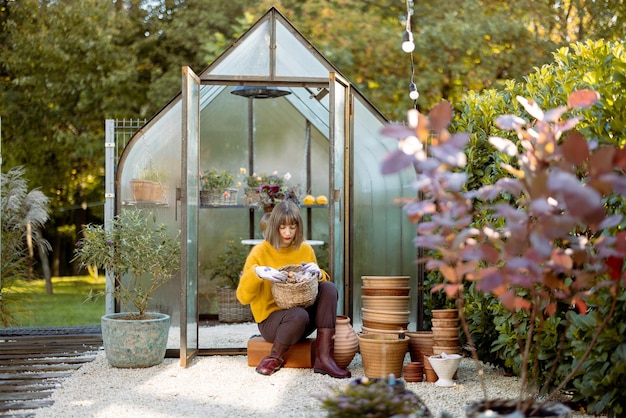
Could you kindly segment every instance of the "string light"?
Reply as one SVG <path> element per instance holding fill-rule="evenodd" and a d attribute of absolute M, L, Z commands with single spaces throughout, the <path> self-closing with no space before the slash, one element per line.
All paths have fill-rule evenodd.
<path fill-rule="evenodd" d="M 417 91 L 417 87 L 415 83 L 413 81 L 409 83 L 409 95 L 410 99 L 415 101 L 416 100 L 419 98 L 419 92 Z"/>
<path fill-rule="evenodd" d="M 402 50 L 406 53 L 410 54 L 410 60 L 411 74 L 409 86 L 409 97 L 414 103 L 414 107 L 417 108 L 417 100 L 419 97 L 419 93 L 416 85 L 414 81 L 414 71 L 415 73 L 413 58 L 413 52 L 415 49 L 415 45 L 413 35 L 411 31 L 411 19 L 413 3 L 413 0 L 405 0 L 406 8 L 406 15 L 405 30 L 403 34 Z"/>
<path fill-rule="evenodd" d="M 413 36 L 409 29 L 406 29 L 403 35 L 402 50 L 406 53 L 410 53 L 414 51 L 415 47 Z"/>

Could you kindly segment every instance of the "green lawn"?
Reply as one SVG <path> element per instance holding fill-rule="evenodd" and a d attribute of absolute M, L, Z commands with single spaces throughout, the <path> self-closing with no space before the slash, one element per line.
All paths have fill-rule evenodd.
<path fill-rule="evenodd" d="M 104 289 L 105 278 L 103 274 L 96 279 L 90 276 L 62 277 L 56 277 L 52 278 L 53 292 L 52 296 L 45 293 L 45 280 L 21 281 L 12 287 L 5 290 L 6 296 L 20 301 L 12 307 L 19 322 L 19 327 L 35 327 L 58 326 L 88 325 L 100 323 L 100 318 L 105 312 L 105 302 L 104 297 L 87 300 L 89 292 L 98 292 Z"/>

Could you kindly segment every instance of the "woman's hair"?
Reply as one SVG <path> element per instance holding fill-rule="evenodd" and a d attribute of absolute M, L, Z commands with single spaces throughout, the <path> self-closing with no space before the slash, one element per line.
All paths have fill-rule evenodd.
<path fill-rule="evenodd" d="M 294 247 L 298 249 L 304 240 L 303 225 L 302 219 L 299 207 L 291 201 L 286 200 L 280 202 L 276 205 L 271 213 L 265 233 L 265 238 L 274 248 L 279 249 L 281 244 L 282 239 L 279 231 L 281 225 L 296 225 L 297 227 L 293 242 Z"/>

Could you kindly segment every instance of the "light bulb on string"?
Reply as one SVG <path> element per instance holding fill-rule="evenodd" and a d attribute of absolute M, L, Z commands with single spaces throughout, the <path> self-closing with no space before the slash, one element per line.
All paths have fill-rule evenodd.
<path fill-rule="evenodd" d="M 415 47 L 415 46 L 412 33 L 408 30 L 405 30 L 405 31 L 403 35 L 402 50 L 406 53 L 410 53 L 414 51 Z"/>
<path fill-rule="evenodd" d="M 410 99 L 414 101 L 418 99 L 419 97 L 419 93 L 417 89 L 416 84 L 413 82 L 412 81 L 409 85 L 409 95 Z"/>

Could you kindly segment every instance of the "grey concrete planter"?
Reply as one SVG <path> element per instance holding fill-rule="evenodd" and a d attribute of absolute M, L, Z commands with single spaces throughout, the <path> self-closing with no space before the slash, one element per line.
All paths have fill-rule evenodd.
<path fill-rule="evenodd" d="M 144 368 L 160 364 L 164 358 L 167 344 L 170 322 L 170 316 L 162 313 L 149 313 L 149 319 L 128 319 L 128 313 L 116 313 L 101 316 L 102 335 L 106 357 L 111 366 L 123 368 Z"/>

